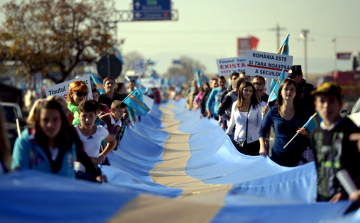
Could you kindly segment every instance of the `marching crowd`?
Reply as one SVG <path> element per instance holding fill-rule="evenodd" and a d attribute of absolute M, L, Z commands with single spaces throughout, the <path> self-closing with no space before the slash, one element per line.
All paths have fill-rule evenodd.
<path fill-rule="evenodd" d="M 360 189 L 360 152 L 359 129 L 349 118 L 340 116 L 343 96 L 342 90 L 336 83 L 325 83 L 316 89 L 303 79 L 300 65 L 290 67 L 289 75 L 280 85 L 276 100 L 268 102 L 269 95 L 265 94 L 265 79 L 261 76 L 251 76 L 235 72 L 230 75 L 230 86 L 226 87 L 226 80 L 224 76 L 211 79 L 209 83 L 203 83 L 200 89 L 194 80 L 188 94 L 184 94 L 184 89 L 179 93 L 186 96 L 186 107 L 191 110 L 200 109 L 200 118 L 214 118 L 232 141 L 237 150 L 241 153 L 253 156 L 259 155 L 268 156 L 279 165 L 293 167 L 315 160 L 318 172 L 318 201 L 328 201 L 335 202 L 340 199 L 348 199 L 347 194 L 334 174 L 341 169 L 346 169 L 355 183 Z M 132 109 L 122 102 L 130 92 L 135 91 L 135 81 L 130 81 L 127 89 L 123 83 L 116 83 L 114 78 L 108 77 L 102 82 L 106 92 L 100 95 L 96 88 L 89 89 L 84 81 L 75 81 L 70 84 L 66 101 L 62 97 L 52 96 L 45 99 L 38 99 L 34 104 L 27 119 L 28 127 L 16 141 L 11 158 L 9 145 L 3 123 L 0 130 L 0 141 L 2 145 L 0 151 L 0 173 L 21 169 L 32 169 L 54 174 L 97 182 L 107 181 L 106 176 L 102 174 L 100 165 L 110 165 L 107 157 L 111 151 L 117 149 L 130 121 L 138 119 Z M 303 126 L 316 111 L 322 119 L 317 128 L 309 132 Z M 157 104 L 161 103 L 160 90 L 153 88 L 151 96 Z M 170 100 L 176 98 L 175 90 L 170 88 L 163 96 Z M 359 205 L 360 201 L 360 190 L 349 196 Z M 275 135 L 271 148 L 269 140 L 271 127 Z M 94 100 L 86 100 L 90 89 Z"/>
<path fill-rule="evenodd" d="M 91 88 L 93 100 L 87 100 L 89 90 L 85 82 L 79 80 L 71 82 L 66 100 L 60 96 L 51 96 L 43 99 L 39 99 L 35 101 L 29 113 L 27 120 L 27 127 L 21 134 L 16 141 L 13 150 L 11 160 L 9 152 L 11 150 L 5 134 L 4 125 L 2 125 L 2 139 L 5 145 L 1 148 L 0 159 L 1 163 L 0 172 L 9 172 L 10 170 L 27 169 L 32 169 L 64 176 L 68 177 L 100 182 L 107 181 L 106 176 L 102 174 L 99 166 L 104 165 L 110 165 L 107 156 L 112 150 L 116 150 L 119 145 L 126 129 L 129 124 L 130 114 L 135 121 L 136 119 L 134 110 L 122 102 L 131 91 L 135 90 L 135 81 L 129 81 L 128 91 L 123 83 L 116 83 L 114 78 L 108 77 L 102 81 L 106 92 L 100 95 L 98 89 L 94 87 Z M 152 96 L 156 102 L 160 103 L 154 92 Z"/>
<path fill-rule="evenodd" d="M 281 82 L 276 100 L 270 102 L 269 97 L 264 91 L 265 79 L 261 76 L 255 76 L 251 77 L 242 73 L 232 73 L 229 78 L 230 86 L 226 89 L 224 76 L 211 79 L 209 84 L 204 84 L 199 90 L 194 80 L 191 90 L 186 97 L 186 108 L 195 110 L 200 107 L 200 118 L 206 117 L 215 119 L 232 141 L 237 150 L 241 153 L 253 156 L 260 155 L 265 156 L 269 155 L 272 161 L 280 165 L 292 167 L 315 161 L 317 166 L 318 176 L 318 192 L 317 201 L 328 201 L 335 202 L 340 199 L 345 199 L 349 197 L 335 176 L 340 169 L 346 169 L 358 188 L 360 188 L 360 143 L 355 140 L 360 138 L 360 129 L 347 117 L 342 117 L 340 113 L 343 102 L 343 92 L 340 86 L 335 83 L 325 83 L 317 89 L 304 80 L 300 64 L 290 68 L 288 77 Z M 321 120 L 314 120 L 320 125 L 310 132 L 304 128 L 311 116 L 316 117 L 316 111 Z M 360 191 L 356 191 L 349 196 L 360 206 Z M 274 142 L 269 150 L 269 141 L 271 127 L 274 132 Z"/>

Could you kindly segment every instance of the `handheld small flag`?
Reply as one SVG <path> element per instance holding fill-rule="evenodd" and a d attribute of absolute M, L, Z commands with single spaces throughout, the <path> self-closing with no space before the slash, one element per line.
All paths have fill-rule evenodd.
<path fill-rule="evenodd" d="M 268 103 L 277 99 L 277 95 L 279 90 L 280 85 L 285 78 L 285 69 L 283 69 L 280 76 L 275 83 L 275 85 L 272 89 L 271 94 L 270 94 L 268 99 Z M 274 79 L 273 80 L 274 82 Z"/>
<path fill-rule="evenodd" d="M 128 95 L 122 102 L 126 104 L 128 106 L 134 109 L 139 114 L 145 116 L 147 112 L 151 111 L 150 110 L 147 105 L 143 102 L 143 97 L 141 91 L 138 89 L 136 89 Z"/>
<path fill-rule="evenodd" d="M 308 124 L 308 125 L 304 127 L 307 131 L 312 132 L 312 130 L 319 126 L 320 122 L 321 124 L 322 118 L 318 115 L 320 114 L 316 113 L 316 116 L 312 119 L 311 120 Z"/>
<path fill-rule="evenodd" d="M 91 77 L 97 88 L 99 92 L 99 94 L 101 94 L 105 93 L 105 90 L 102 83 L 99 79 L 95 77 L 93 73 L 92 73 L 90 69 L 89 71 L 91 75 Z"/>
<path fill-rule="evenodd" d="M 316 113 L 312 115 L 309 119 L 304 125 L 302 128 L 306 128 L 313 119 L 317 114 L 317 111 Z M 293 140 L 299 133 L 298 131 L 283 148 L 285 149 Z"/>

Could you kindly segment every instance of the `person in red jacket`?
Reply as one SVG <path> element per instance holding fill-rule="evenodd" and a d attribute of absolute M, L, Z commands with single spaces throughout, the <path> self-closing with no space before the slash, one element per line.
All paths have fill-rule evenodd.
<path fill-rule="evenodd" d="M 162 103 L 161 102 L 161 98 L 160 91 L 159 92 L 158 88 L 151 88 L 151 90 L 153 93 L 152 95 L 155 103 L 158 104 Z"/>

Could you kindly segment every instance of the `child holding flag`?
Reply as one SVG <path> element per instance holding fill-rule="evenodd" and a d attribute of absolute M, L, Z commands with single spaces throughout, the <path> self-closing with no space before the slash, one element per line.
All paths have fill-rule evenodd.
<path fill-rule="evenodd" d="M 360 154 L 357 148 L 356 141 L 350 141 L 349 136 L 353 133 L 360 132 L 360 130 L 349 118 L 340 116 L 342 105 L 343 92 L 339 85 L 333 82 L 329 82 L 321 85 L 318 89 L 311 92 L 311 93 L 315 98 L 315 107 L 321 118 L 323 119 L 319 126 L 311 132 L 311 146 L 313 149 L 318 171 L 317 201 L 326 201 L 335 202 L 341 199 L 347 199 L 348 195 L 343 188 L 335 176 L 338 171 L 342 169 L 347 170 L 351 178 L 355 181 L 355 185 L 360 189 Z"/>

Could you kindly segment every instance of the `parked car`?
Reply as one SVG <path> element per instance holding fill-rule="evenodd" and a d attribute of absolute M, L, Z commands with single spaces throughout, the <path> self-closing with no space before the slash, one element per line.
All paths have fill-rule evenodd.
<path fill-rule="evenodd" d="M 6 121 L 5 125 L 8 133 L 9 140 L 11 144 L 11 148 L 13 148 L 15 141 L 18 136 L 18 132 L 17 128 L 16 119 L 18 119 L 21 132 L 24 128 L 26 124 L 23 120 L 23 116 L 20 108 L 18 104 L 14 103 L 0 102 L 0 104 L 4 111 Z"/>

